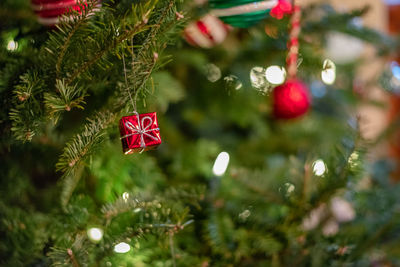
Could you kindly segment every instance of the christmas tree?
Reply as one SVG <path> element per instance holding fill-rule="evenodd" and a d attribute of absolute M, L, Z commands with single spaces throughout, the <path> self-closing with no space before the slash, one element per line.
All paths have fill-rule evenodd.
<path fill-rule="evenodd" d="M 0 87 L 1 101 L 0 260 L 1 266 L 358 266 L 400 266 L 399 235 L 400 215 L 398 210 L 400 187 L 389 178 L 395 166 L 389 159 L 370 157 L 374 150 L 397 125 L 373 140 L 366 140 L 361 133 L 357 107 L 366 101 L 355 87 L 357 65 L 366 64 L 359 56 L 360 45 L 367 43 L 375 48 L 375 57 L 388 56 L 396 46 L 396 41 L 380 32 L 362 26 L 357 22 L 369 8 L 342 13 L 327 4 L 298 5 L 287 1 L 224 1 L 128 0 L 81 1 L 3 0 L 0 4 Z M 393 71 L 380 79 L 386 81 L 397 78 Z"/>

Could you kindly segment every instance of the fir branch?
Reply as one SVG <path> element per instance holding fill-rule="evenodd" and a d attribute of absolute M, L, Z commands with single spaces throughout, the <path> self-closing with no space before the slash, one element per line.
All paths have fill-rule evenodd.
<path fill-rule="evenodd" d="M 78 15 L 76 19 L 73 24 L 68 20 L 61 20 L 61 24 L 56 26 L 61 32 L 65 32 L 63 28 L 71 28 L 64 40 L 57 58 L 56 67 L 56 77 L 58 78 L 60 77 L 61 65 L 63 61 L 66 52 L 69 47 L 71 40 L 75 33 L 85 23 L 87 23 L 97 5 L 97 0 L 89 0 L 85 6 L 82 2 L 81 5 L 82 14 Z M 68 13 L 63 17 L 70 16 Z M 77 12 L 72 12 L 76 14 L 80 14 Z"/>
<path fill-rule="evenodd" d="M 61 203 L 63 207 L 66 207 L 71 197 L 81 178 L 84 169 L 83 165 L 79 165 L 75 167 L 75 166 L 65 172 L 63 176 L 63 183 L 61 195 Z"/>
<path fill-rule="evenodd" d="M 152 206 L 152 203 L 139 200 L 138 198 L 129 198 L 127 199 L 119 198 L 113 203 L 109 203 L 103 206 L 101 210 L 103 214 L 105 219 L 109 222 L 115 217 L 123 213 L 130 211 L 141 211 L 141 209 Z"/>
<path fill-rule="evenodd" d="M 134 96 L 133 102 L 134 106 L 136 110 L 136 105 L 139 94 L 144 88 L 151 75 L 161 61 L 158 60 L 160 51 L 165 48 L 166 44 L 159 39 L 164 38 L 171 29 L 178 24 L 174 13 L 173 13 L 175 1 L 171 0 L 159 12 L 158 19 L 152 26 L 150 31 L 137 52 L 136 51 L 137 56 L 135 58 L 133 50 L 132 53 L 132 59 L 131 72 L 129 75 L 129 79 L 132 85 Z M 124 97 L 131 94 L 130 90 L 127 86 L 124 93 Z M 169 19 L 166 24 L 165 21 Z M 138 77 L 142 77 L 139 80 Z"/>
<path fill-rule="evenodd" d="M 55 124 L 59 117 L 60 113 L 65 111 L 69 111 L 74 108 L 84 109 L 82 104 L 86 104 L 84 100 L 85 95 L 79 87 L 77 90 L 77 85 L 69 86 L 65 84 L 64 80 L 56 80 L 56 87 L 58 94 L 52 93 L 46 93 L 44 96 L 44 100 L 45 106 L 49 109 L 50 113 L 50 117 L 55 119 Z"/>
<path fill-rule="evenodd" d="M 87 260 L 88 253 L 86 249 L 88 247 L 87 240 L 84 234 L 78 233 L 73 240 L 67 240 L 67 244 L 63 244 L 63 246 L 58 246 L 52 247 L 50 252 L 46 255 L 50 258 L 52 262 L 52 266 L 58 267 L 71 266 L 75 267 L 86 266 L 85 262 L 89 261 Z"/>
<path fill-rule="evenodd" d="M 16 98 L 15 101 L 15 108 L 10 109 L 9 117 L 12 122 L 12 126 L 11 130 L 17 140 L 26 141 L 31 141 L 38 131 L 41 124 L 41 120 L 42 116 L 40 102 L 36 98 L 42 91 L 43 81 L 39 79 L 37 72 L 28 72 L 20 76 L 21 83 L 16 86 L 14 92 Z"/>
<path fill-rule="evenodd" d="M 69 199 L 73 192 L 81 177 L 79 169 L 86 158 L 93 154 L 95 150 L 105 137 L 105 130 L 115 119 L 115 114 L 108 112 L 104 112 L 96 115 L 94 119 L 88 119 L 88 123 L 84 126 L 84 130 L 82 133 L 78 134 L 68 143 L 64 149 L 64 151 L 56 165 L 57 170 L 64 172 L 63 178 L 64 180 L 63 190 L 61 196 L 61 201 L 64 207 L 68 203 Z"/>
<path fill-rule="evenodd" d="M 142 16 L 142 20 L 134 25 L 133 29 L 127 30 L 116 39 L 111 41 L 105 48 L 97 52 L 93 57 L 89 59 L 82 65 L 78 68 L 69 76 L 67 80 L 67 84 L 73 82 L 80 74 L 84 72 L 110 51 L 114 50 L 122 43 L 126 40 L 132 38 L 139 33 L 147 29 L 146 25 L 148 21 L 147 17 L 150 13 L 153 7 Z"/>

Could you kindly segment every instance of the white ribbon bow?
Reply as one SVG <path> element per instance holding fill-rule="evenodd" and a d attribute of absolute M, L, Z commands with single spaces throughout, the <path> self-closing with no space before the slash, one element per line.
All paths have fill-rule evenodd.
<path fill-rule="evenodd" d="M 155 135 L 154 136 L 149 133 L 150 132 L 154 131 L 159 130 L 159 128 L 155 128 L 149 129 L 153 123 L 153 121 L 151 117 L 147 116 L 143 117 L 141 121 L 140 122 L 139 114 L 136 114 L 136 115 L 138 122 L 137 126 L 134 125 L 130 122 L 125 122 L 125 126 L 133 132 L 122 137 L 120 138 L 122 139 L 127 138 L 127 137 L 139 134 L 141 139 L 141 143 L 140 144 L 141 148 L 147 147 L 146 146 L 144 139 L 144 135 L 145 135 L 154 140 L 157 141 L 159 140 L 159 137 Z M 145 126 L 144 126 L 147 119 L 150 122 Z"/>

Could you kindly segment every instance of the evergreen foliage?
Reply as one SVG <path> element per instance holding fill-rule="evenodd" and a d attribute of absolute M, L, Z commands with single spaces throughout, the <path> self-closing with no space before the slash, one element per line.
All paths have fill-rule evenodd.
<path fill-rule="evenodd" d="M 207 51 L 191 47 L 179 40 L 185 23 L 204 12 L 189 1 L 161 0 L 138 1 L 134 0 L 104 0 L 100 9 L 93 0 L 89 0 L 82 13 L 70 10 L 54 30 L 40 26 L 25 0 L 4 0 L 0 4 L 0 93 L 2 101 L 0 117 L 1 130 L 0 205 L 0 265 L 5 266 L 368 266 L 399 266 L 398 236 L 400 219 L 398 211 L 400 186 L 390 182 L 391 162 L 385 159 L 372 162 L 369 152 L 379 140 L 365 141 L 361 137 L 355 108 L 363 101 L 352 91 L 356 65 L 366 63 L 361 60 L 338 67 L 338 79 L 333 87 L 319 83 L 325 38 L 331 31 L 340 31 L 360 38 L 374 46 L 378 57 L 390 53 L 396 42 L 381 33 L 354 25 L 353 20 L 366 13 L 367 9 L 341 14 L 325 3 L 305 7 L 300 53 L 302 58 L 299 75 L 310 86 L 314 96 L 312 112 L 303 119 L 289 122 L 276 121 L 270 115 L 270 99 L 250 87 L 249 72 L 255 66 L 283 65 L 285 61 L 288 18 L 279 21 L 271 18 L 247 30 L 233 30 L 225 43 Z M 163 143 L 158 150 L 136 155 L 122 155 L 117 120 L 133 111 L 158 111 Z M 228 151 L 231 157 L 228 173 L 219 178 L 212 173 L 213 162 L 220 151 Z M 338 218 L 333 206 L 344 201 L 355 209 L 354 219 Z M 210 63 L 217 66 L 222 78 L 215 82 L 208 81 Z M 103 232 L 102 240 L 94 240 L 87 234 L 90 228 L 100 228 Z M 115 246 L 122 242 L 130 244 L 130 252 L 123 254 L 115 252 Z M 322 160 L 326 170 L 320 176 L 314 170 L 317 160 Z M 326 233 L 326 225 L 340 228 L 337 233 Z M 6 49 L 11 40 L 18 42 L 18 49 Z M 265 35 L 265 27 L 275 30 L 275 34 Z"/>

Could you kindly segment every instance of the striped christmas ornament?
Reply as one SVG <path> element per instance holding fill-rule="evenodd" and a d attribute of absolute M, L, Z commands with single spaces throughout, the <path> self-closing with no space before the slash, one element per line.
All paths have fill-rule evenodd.
<path fill-rule="evenodd" d="M 206 15 L 199 20 L 195 22 L 189 24 L 184 31 L 184 37 L 188 43 L 194 46 L 205 48 L 211 48 L 223 42 L 228 34 L 229 30 L 228 26 L 226 25 L 220 20 L 214 16 L 210 15 Z"/>
<path fill-rule="evenodd" d="M 264 1 L 244 0 L 209 0 L 209 4 L 212 9 L 211 14 L 220 18 L 224 22 L 235 27 L 242 28 L 247 28 L 254 25 L 260 21 L 266 18 L 272 10 L 271 15 L 275 17 L 280 18 L 285 14 L 290 12 L 291 7 L 290 3 L 286 0 L 268 0 Z"/>
<path fill-rule="evenodd" d="M 71 0 L 31 0 L 31 5 L 33 10 L 38 18 L 38 22 L 42 24 L 50 27 L 54 26 L 58 23 L 61 16 L 71 9 L 80 12 L 81 8 L 85 8 L 87 1 Z M 101 6 L 100 2 L 97 2 L 96 8 L 99 8 Z"/>

